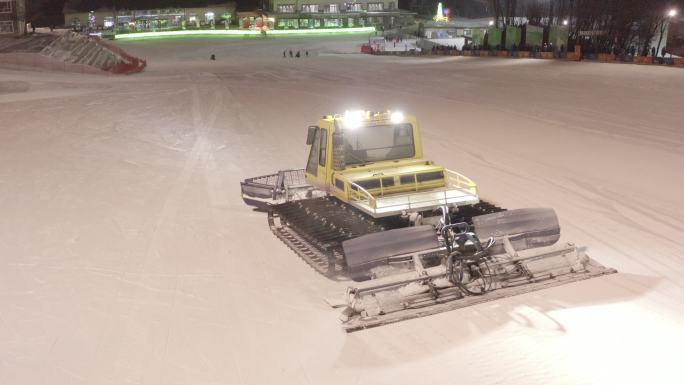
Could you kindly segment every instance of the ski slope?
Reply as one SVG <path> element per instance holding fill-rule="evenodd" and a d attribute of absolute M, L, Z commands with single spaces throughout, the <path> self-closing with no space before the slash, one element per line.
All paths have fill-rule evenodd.
<path fill-rule="evenodd" d="M 128 77 L 0 70 L 0 384 L 479 384 L 681 384 L 681 349 L 684 344 L 684 129 L 684 72 L 680 69 L 629 65 L 452 57 L 434 59 L 377 57 L 354 54 L 366 36 L 262 39 L 195 39 L 132 41 L 116 44 L 149 62 L 145 73 Z M 482 197 L 509 208 L 554 207 L 559 215 L 564 239 L 584 246 L 591 257 L 621 273 L 348 335 L 339 328 L 338 311 L 327 307 L 322 298 L 343 293 L 346 286 L 318 275 L 269 232 L 265 215 L 251 210 L 240 201 L 239 182 L 244 178 L 304 165 L 306 127 L 322 115 L 356 108 L 399 109 L 416 115 L 421 123 L 426 156 L 477 181 Z M 309 58 L 283 59 L 282 51 L 309 50 Z"/>

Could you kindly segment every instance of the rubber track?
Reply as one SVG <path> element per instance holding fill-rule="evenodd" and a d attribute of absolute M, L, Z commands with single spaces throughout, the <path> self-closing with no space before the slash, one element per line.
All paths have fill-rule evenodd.
<path fill-rule="evenodd" d="M 380 231 L 384 231 L 386 227 L 376 221 L 371 217 L 333 198 L 325 197 L 288 202 L 273 206 L 269 212 L 269 226 L 275 235 L 318 272 L 332 279 L 339 280 L 347 280 L 346 269 L 341 244 L 345 240 Z"/>
<path fill-rule="evenodd" d="M 272 206 L 268 214 L 269 226 L 274 234 L 314 269 L 328 278 L 336 280 L 347 280 L 345 261 L 341 245 L 345 240 L 368 234 L 406 226 L 406 222 L 398 217 L 375 219 L 332 197 L 324 197 L 294 201 Z M 477 204 L 460 207 L 457 213 L 452 214 L 451 222 L 471 222 L 474 216 L 502 211 L 505 210 L 484 200 Z"/>
<path fill-rule="evenodd" d="M 310 266 L 323 275 L 333 280 L 347 280 L 343 256 L 339 250 L 334 250 L 326 251 L 312 244 L 283 222 L 278 213 L 271 210 L 268 213 L 269 226 L 274 234 Z"/>

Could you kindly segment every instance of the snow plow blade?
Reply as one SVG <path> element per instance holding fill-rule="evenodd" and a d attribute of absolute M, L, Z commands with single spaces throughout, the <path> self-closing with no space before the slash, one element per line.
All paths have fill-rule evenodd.
<path fill-rule="evenodd" d="M 554 210 L 550 208 L 526 208 L 514 210 L 504 211 L 487 215 L 477 216 L 472 219 L 476 234 L 482 240 L 490 237 L 499 238 L 506 236 L 515 250 L 520 250 L 553 245 L 560 239 L 560 226 Z M 504 247 L 504 242 L 496 242 L 490 251 L 491 255 L 505 252 Z"/>
<path fill-rule="evenodd" d="M 414 227 L 408 227 L 375 233 L 347 240 L 342 243 L 347 270 L 350 278 L 355 281 L 364 281 L 372 278 L 371 273 L 374 268 L 400 262 L 404 260 L 414 252 L 439 249 L 440 245 L 436 236 L 434 227 L 429 225 Z"/>
<path fill-rule="evenodd" d="M 474 232 L 470 232 L 467 225 L 451 239 L 447 236 L 441 237 L 441 262 L 436 264 L 425 258 L 436 250 L 409 250 L 416 247 L 401 250 L 403 262 L 410 261 L 411 269 L 397 274 L 377 277 L 348 288 L 344 297 L 339 303 L 330 303 L 334 307 L 345 307 L 340 317 L 344 331 L 351 332 L 430 315 L 617 272 L 605 267 L 583 254 L 572 242 L 555 245 L 561 235 L 555 212 L 551 209 L 520 209 L 473 217 Z M 382 256 L 377 254 L 378 249 L 371 246 L 373 238 L 352 240 L 371 253 L 367 260 L 354 256 L 355 260 L 372 261 L 390 261 L 398 256 Z M 423 242 L 433 246 L 438 239 L 433 231 L 434 240 L 428 241 L 421 230 L 414 230 L 415 236 L 408 235 L 408 239 L 423 239 L 419 242 L 407 241 L 411 247 Z M 383 237 L 378 246 L 389 238 Z M 480 241 L 489 238 L 485 243 Z M 444 228 L 442 234 L 447 234 Z"/>

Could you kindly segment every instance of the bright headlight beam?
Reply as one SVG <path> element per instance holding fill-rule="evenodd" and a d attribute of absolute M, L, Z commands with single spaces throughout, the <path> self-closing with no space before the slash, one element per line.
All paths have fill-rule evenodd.
<path fill-rule="evenodd" d="M 403 122 L 404 118 L 404 117 L 403 113 L 399 111 L 394 111 L 396 112 L 392 112 L 390 116 L 390 119 L 392 123 L 397 124 Z"/>
<path fill-rule="evenodd" d="M 358 128 L 362 125 L 363 117 L 363 111 L 346 111 L 344 115 L 344 127 L 353 130 Z"/>

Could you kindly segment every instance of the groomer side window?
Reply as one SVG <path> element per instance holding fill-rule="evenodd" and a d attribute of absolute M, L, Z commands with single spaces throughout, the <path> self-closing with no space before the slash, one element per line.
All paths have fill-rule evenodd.
<path fill-rule="evenodd" d="M 320 145 L 319 156 L 319 165 L 325 167 L 326 162 L 327 148 L 327 129 L 320 129 L 320 140 L 319 147 Z"/>
<path fill-rule="evenodd" d="M 318 162 L 320 147 L 320 134 L 321 130 L 317 128 L 315 131 L 315 135 L 311 147 L 309 158 L 307 163 L 306 172 L 312 175 L 317 176 Z"/>

